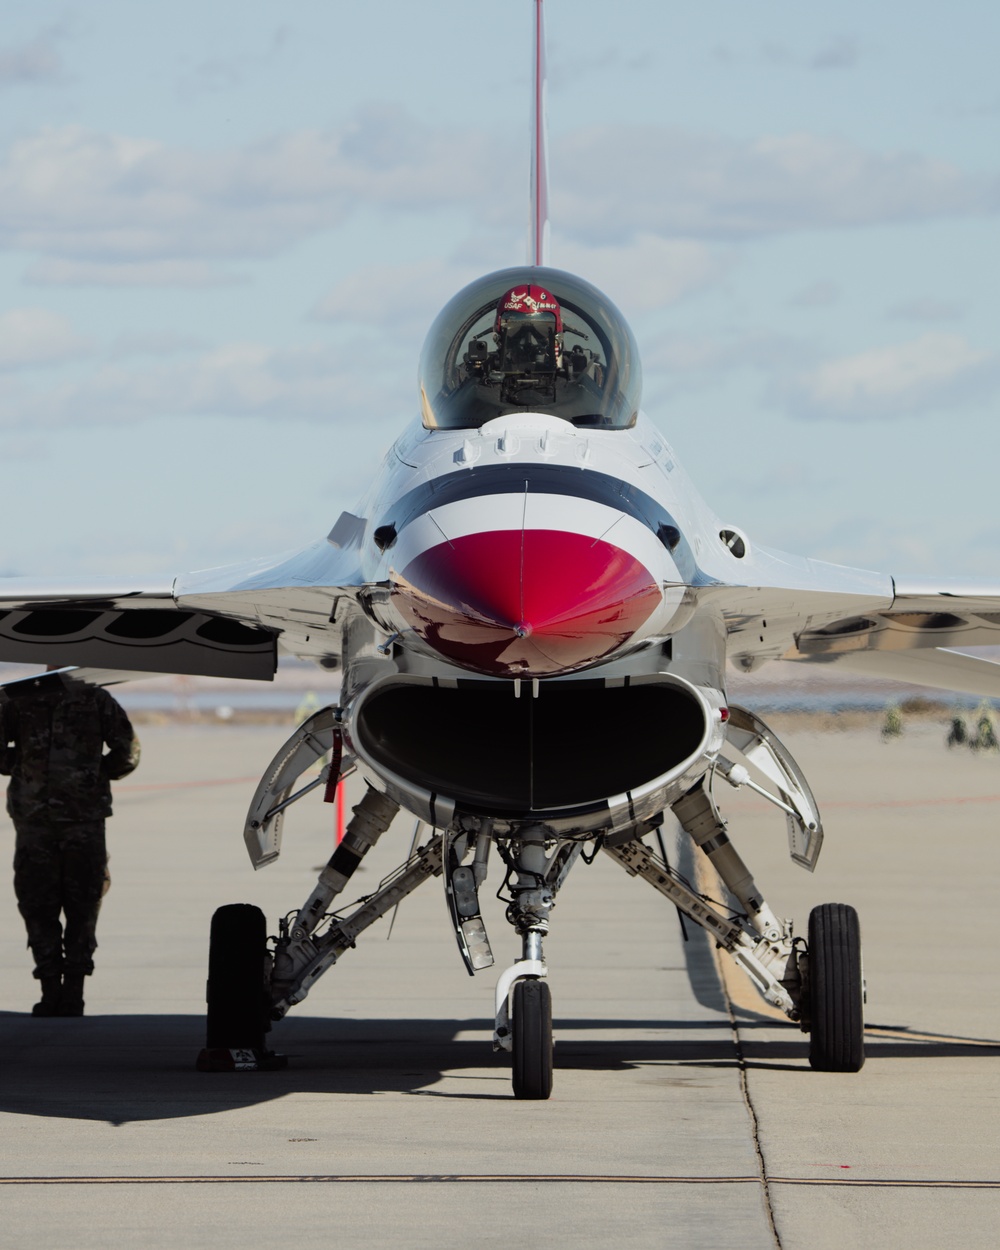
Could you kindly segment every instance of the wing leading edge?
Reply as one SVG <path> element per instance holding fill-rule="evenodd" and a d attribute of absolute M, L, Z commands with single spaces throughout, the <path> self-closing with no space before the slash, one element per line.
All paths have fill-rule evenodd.
<path fill-rule="evenodd" d="M 276 667 L 276 639 L 274 633 L 255 624 L 179 608 L 169 585 L 139 589 L 117 582 L 53 585 L 18 579 L 0 580 L 0 660 L 5 662 L 85 668 L 249 678 L 270 681 Z"/>
<path fill-rule="evenodd" d="M 279 650 L 334 668 L 339 664 L 340 631 L 328 628 L 340 602 L 346 597 L 354 603 L 363 587 L 354 543 L 337 544 L 336 529 L 331 537 L 293 555 L 188 574 L 159 584 L 136 586 L 110 579 L 60 584 L 21 579 L 0 579 L 0 661 L 107 671 L 138 676 L 156 673 L 267 680 L 273 679 Z"/>

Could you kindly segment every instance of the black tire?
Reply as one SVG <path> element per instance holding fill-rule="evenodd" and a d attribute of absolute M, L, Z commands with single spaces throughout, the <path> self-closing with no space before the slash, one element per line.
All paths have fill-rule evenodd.
<path fill-rule="evenodd" d="M 813 1069 L 831 1072 L 858 1072 L 864 1064 L 864 1029 L 863 1016 L 864 996 L 860 928 L 857 912 L 849 905 L 833 903 L 814 908 L 810 915 L 808 935 L 809 1001 L 811 1025 L 809 1060 Z"/>
<path fill-rule="evenodd" d="M 264 1034 L 269 1030 L 269 1002 L 264 981 L 266 952 L 266 923 L 264 914 L 258 907 L 246 904 L 234 904 L 218 908 L 212 917 L 207 990 L 207 1047 L 264 1050 Z"/>
<path fill-rule="evenodd" d="M 551 1093 L 553 1076 L 553 1049 L 551 995 L 547 981 L 532 978 L 517 981 L 514 987 L 512 1008 L 513 1076 L 513 1090 L 515 1098 L 541 1100 L 548 1099 Z"/>

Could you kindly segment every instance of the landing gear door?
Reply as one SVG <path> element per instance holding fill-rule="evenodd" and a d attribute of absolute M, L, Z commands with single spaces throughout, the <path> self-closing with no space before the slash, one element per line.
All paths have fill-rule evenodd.
<path fill-rule="evenodd" d="M 816 802 L 801 770 L 792 756 L 763 721 L 745 708 L 730 704 L 726 741 L 720 753 L 723 771 L 734 785 L 740 784 L 732 769 L 744 762 L 776 787 L 780 798 L 752 781 L 745 783 L 785 811 L 788 830 L 790 856 L 794 862 L 810 871 L 814 871 L 823 841 L 823 829 Z"/>
<path fill-rule="evenodd" d="M 295 800 L 292 791 L 296 781 L 307 769 L 323 761 L 332 749 L 337 725 L 335 707 L 325 707 L 302 723 L 274 757 L 258 786 L 248 812 L 244 830 L 244 840 L 254 868 L 258 869 L 278 859 L 281 847 L 281 830 L 284 810 Z M 322 772 L 308 787 L 313 789 L 327 779 Z"/>
<path fill-rule="evenodd" d="M 493 966 L 494 958 L 481 913 L 478 895 L 480 880 L 475 865 L 462 865 L 468 848 L 468 838 L 464 835 L 450 839 L 446 834 L 446 849 L 444 859 L 444 870 L 446 897 L 460 952 L 470 976 L 479 970 Z"/>

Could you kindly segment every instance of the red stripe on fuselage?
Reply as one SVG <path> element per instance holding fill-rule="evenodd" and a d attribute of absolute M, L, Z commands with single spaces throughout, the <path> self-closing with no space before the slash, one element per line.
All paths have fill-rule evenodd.
<path fill-rule="evenodd" d="M 584 535 L 558 530 L 507 530 L 470 534 L 432 547 L 413 559 L 394 579 L 394 603 L 408 624 L 440 654 L 462 666 L 491 676 L 534 677 L 572 671 L 605 657 L 628 641 L 661 602 L 661 591 L 646 567 L 622 548 Z"/>

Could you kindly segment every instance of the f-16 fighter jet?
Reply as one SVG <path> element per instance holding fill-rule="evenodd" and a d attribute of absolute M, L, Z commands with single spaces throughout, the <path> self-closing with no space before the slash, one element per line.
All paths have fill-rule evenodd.
<path fill-rule="evenodd" d="M 552 1009 L 544 944 L 557 898 L 572 870 L 599 850 L 654 888 L 728 951 L 767 1001 L 808 1033 L 812 1067 L 850 1073 L 863 1066 L 863 983 L 858 915 L 842 902 L 816 907 L 801 935 L 773 912 L 719 813 L 717 795 L 726 785 L 754 787 L 786 817 L 792 859 L 813 871 L 824 835 L 815 801 L 795 760 L 755 713 L 728 700 L 727 663 L 749 673 L 768 661 L 819 661 L 856 672 L 1000 696 L 1000 667 L 950 649 L 1000 641 L 1000 588 L 910 582 L 767 549 L 703 501 L 655 424 L 642 410 L 642 374 L 636 341 L 620 310 L 588 281 L 544 264 L 547 226 L 540 0 L 536 0 L 531 262 L 474 280 L 445 306 L 430 326 L 419 365 L 418 414 L 390 450 L 365 497 L 322 538 L 292 557 L 182 575 L 166 583 L 0 584 L 0 660 L 65 665 L 61 678 L 109 683 L 128 673 L 159 672 L 270 679 L 279 653 L 304 658 L 341 675 L 341 699 L 304 722 L 266 771 L 250 807 L 244 838 L 256 868 L 278 858 L 284 811 L 307 790 L 357 769 L 368 785 L 339 846 L 308 895 L 269 943 L 264 915 L 246 904 L 223 906 L 212 921 L 205 1068 L 267 1063 L 266 1034 L 378 920 L 426 880 L 442 876 L 461 955 L 471 973 L 494 966 L 478 895 L 491 867 L 503 877 L 518 957 L 496 979 L 494 1047 L 511 1052 L 515 1097 L 544 1100 L 552 1089 Z M 411 855 L 355 910 L 341 910 L 340 898 L 357 867 L 402 809 L 420 822 Z M 719 874 L 733 906 L 713 904 L 660 855 L 656 832 L 669 811 Z M 298 780 L 318 760 L 324 763 L 319 783 Z"/>

